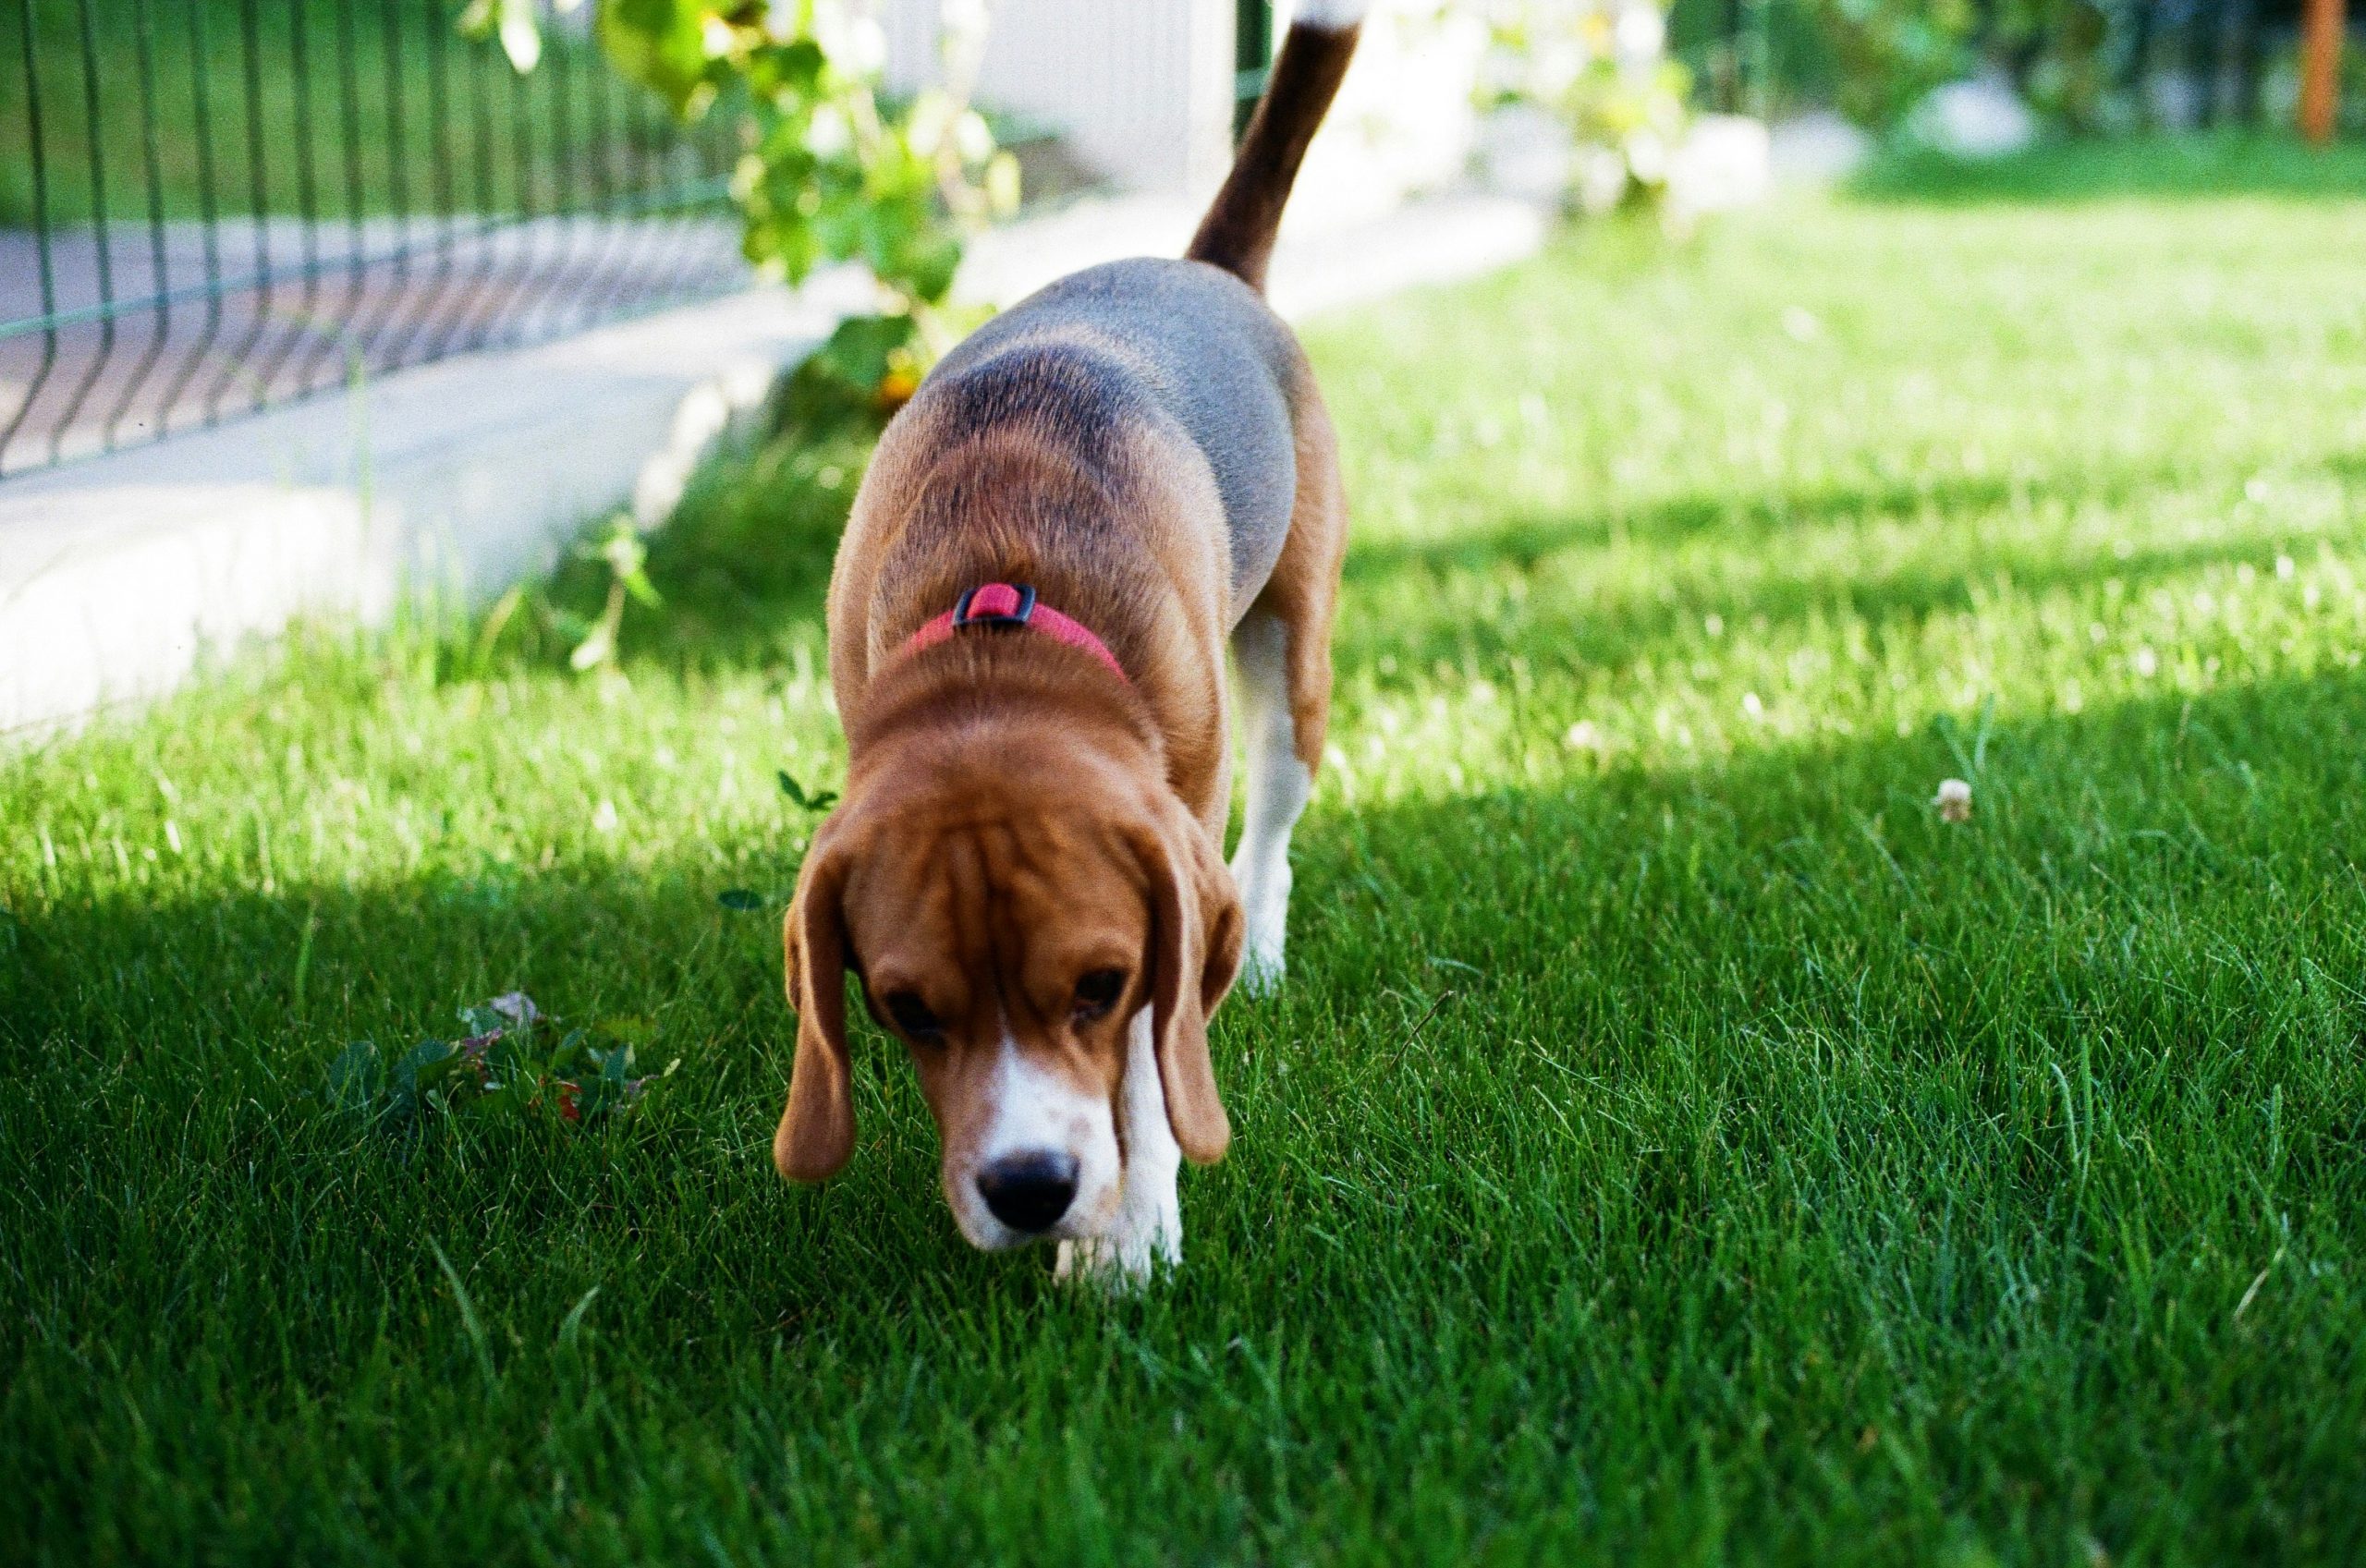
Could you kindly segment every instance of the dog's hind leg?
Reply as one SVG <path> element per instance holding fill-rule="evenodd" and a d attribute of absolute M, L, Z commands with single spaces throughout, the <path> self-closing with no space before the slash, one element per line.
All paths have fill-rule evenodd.
<path fill-rule="evenodd" d="M 1293 880 L 1288 849 L 1293 830 L 1312 792 L 1312 766 L 1298 754 L 1288 691 L 1291 630 L 1279 617 L 1255 609 L 1234 631 L 1232 642 L 1237 676 L 1236 704 L 1245 756 L 1246 803 L 1242 829 L 1230 863 L 1241 901 L 1245 934 L 1240 982 L 1252 996 L 1271 993 L 1284 974 L 1287 907 Z"/>
<path fill-rule="evenodd" d="M 1269 994 L 1283 978 L 1287 910 L 1292 882 L 1289 851 L 1292 832 L 1311 796 L 1326 734 L 1333 673 L 1330 648 L 1332 622 L 1347 538 L 1332 428 L 1310 377 L 1295 396 L 1299 480 L 1288 536 L 1269 583 L 1232 633 L 1238 722 L 1245 757 L 1244 825 L 1230 863 L 1242 903 L 1245 935 L 1241 983 L 1253 995 Z"/>
<path fill-rule="evenodd" d="M 1180 1262 L 1182 1233 L 1177 1181 L 1182 1159 L 1169 1123 L 1155 1055 L 1153 1012 L 1145 1007 L 1135 1015 L 1128 1031 L 1128 1055 L 1117 1103 L 1117 1131 L 1125 1159 L 1119 1209 L 1108 1230 L 1100 1235 L 1059 1244 L 1055 1270 L 1058 1277 L 1092 1281 L 1116 1289 L 1143 1283 L 1158 1266 Z"/>

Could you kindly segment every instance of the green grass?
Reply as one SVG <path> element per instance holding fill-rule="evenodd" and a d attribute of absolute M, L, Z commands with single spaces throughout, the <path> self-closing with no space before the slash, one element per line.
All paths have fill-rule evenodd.
<path fill-rule="evenodd" d="M 622 673 L 572 679 L 525 614 L 484 659 L 472 637 L 327 635 L 0 771 L 0 1528 L 26 1562 L 2351 1562 L 2366 1545 L 2366 201 L 2211 194 L 2055 205 L 1791 203 L 1676 247 L 1602 228 L 1500 278 L 1322 322 L 1310 334 L 1343 435 L 1355 508 L 1332 765 L 1300 837 L 1290 982 L 1277 1001 L 1227 1003 L 1215 1034 L 1237 1136 L 1226 1163 L 1186 1177 L 1187 1268 L 1143 1299 L 1109 1303 L 1055 1288 L 1042 1258 L 967 1251 L 935 1196 L 933 1138 L 908 1070 L 867 1027 L 858 1049 L 864 1148 L 835 1185 L 792 1191 L 766 1159 L 789 1058 L 776 918 L 808 827 L 772 778 L 835 779 L 819 596 L 859 451 L 784 452 L 713 477 L 655 562 L 671 614 L 629 624 Z M 454 1007 L 516 985 L 565 1014 L 646 1013 L 684 1067 L 643 1117 L 607 1132 L 489 1124 L 393 1140 L 328 1116 L 313 1098 L 345 1043 L 449 1030 Z M 1949 826 L 1928 805 L 1944 775 L 1974 783 L 1977 816 Z"/>
<path fill-rule="evenodd" d="M 1946 204 L 1982 202 L 2076 202 L 2145 198 L 2156 200 L 2200 199 L 2353 198 L 2366 191 L 2366 145 L 2353 140 L 2318 150 L 2283 134 L 2236 130 L 2174 138 L 2093 142 L 2068 152 L 2055 147 L 1988 161 L 1964 162 L 1935 152 L 1898 146 L 1883 152 L 1851 182 L 1857 194 L 1870 199 Z"/>

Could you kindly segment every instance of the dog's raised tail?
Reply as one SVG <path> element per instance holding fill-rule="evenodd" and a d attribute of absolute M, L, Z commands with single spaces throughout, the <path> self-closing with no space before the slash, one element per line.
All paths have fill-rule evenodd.
<path fill-rule="evenodd" d="M 1282 213 L 1305 153 L 1346 74 L 1370 0 L 1299 0 L 1290 26 L 1226 178 L 1195 234 L 1185 256 L 1226 269 L 1262 292 Z"/>

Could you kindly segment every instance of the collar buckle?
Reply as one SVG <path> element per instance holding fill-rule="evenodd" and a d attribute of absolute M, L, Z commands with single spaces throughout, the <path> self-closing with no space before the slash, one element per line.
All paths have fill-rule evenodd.
<path fill-rule="evenodd" d="M 974 626 L 998 628 L 1025 626 L 1031 623 L 1037 602 L 1036 591 L 1032 586 L 995 582 L 974 586 L 962 593 L 954 610 L 951 626 L 956 631 Z"/>

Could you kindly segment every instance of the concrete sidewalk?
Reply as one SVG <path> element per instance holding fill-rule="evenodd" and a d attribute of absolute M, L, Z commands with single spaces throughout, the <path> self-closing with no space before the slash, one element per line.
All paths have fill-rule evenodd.
<path fill-rule="evenodd" d="M 868 277 L 840 269 L 794 292 L 766 287 L 536 346 L 450 359 L 217 429 L 0 482 L 0 736 L 30 737 L 78 723 L 106 707 L 155 698 L 188 679 L 208 655 L 278 631 L 299 615 L 386 616 L 406 592 L 482 599 L 550 565 L 591 519 L 626 504 L 648 526 L 663 521 L 694 467 L 845 314 L 868 305 Z M 1451 195 L 1344 229 L 1285 233 L 1271 286 L 1284 314 L 1303 315 L 1421 283 L 1470 276 L 1535 251 L 1547 231 L 1543 215 L 1515 201 Z M 1093 200 L 981 237 L 963 273 L 963 293 L 1004 304 L 1075 268 L 1123 255 L 1177 253 L 1198 213 L 1181 200 Z"/>

